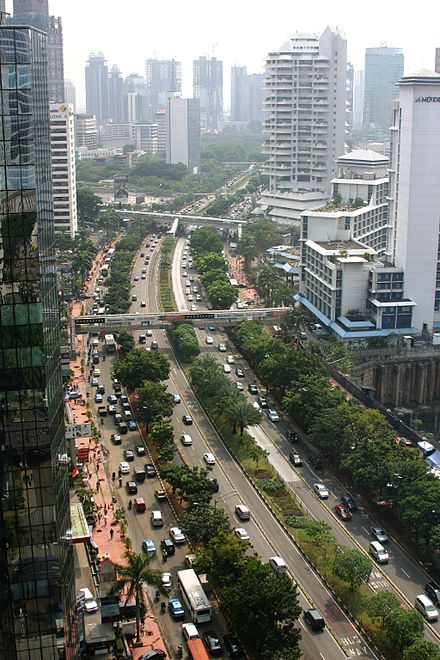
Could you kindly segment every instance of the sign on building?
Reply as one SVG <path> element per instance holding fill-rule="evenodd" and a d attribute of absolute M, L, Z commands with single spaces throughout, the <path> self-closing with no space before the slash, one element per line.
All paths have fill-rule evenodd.
<path fill-rule="evenodd" d="M 77 424 L 66 424 L 66 438 L 70 439 L 78 437 L 90 437 L 92 434 L 91 425 L 90 421 L 85 423 Z"/>
<path fill-rule="evenodd" d="M 128 175 L 121 175 L 115 174 L 113 178 L 114 182 L 114 201 L 127 201 L 129 195 L 128 190 Z"/>

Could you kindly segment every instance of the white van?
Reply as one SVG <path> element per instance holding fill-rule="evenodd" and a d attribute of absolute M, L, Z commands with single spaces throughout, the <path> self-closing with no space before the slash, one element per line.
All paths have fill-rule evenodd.
<path fill-rule="evenodd" d="M 416 597 L 415 606 L 416 608 L 424 617 L 429 622 L 438 620 L 438 612 L 433 602 L 425 595 L 423 594 Z"/>
<path fill-rule="evenodd" d="M 369 552 L 378 563 L 389 563 L 389 555 L 381 544 L 377 541 L 371 541 L 369 547 Z"/>
<path fill-rule="evenodd" d="M 235 512 L 237 516 L 240 520 L 249 520 L 250 518 L 250 511 L 248 507 L 243 504 L 239 504 L 235 506 Z"/>
<path fill-rule="evenodd" d="M 84 596 L 84 607 L 87 613 L 95 612 L 98 608 L 97 602 L 96 601 L 91 592 L 88 588 L 83 588 L 79 590 L 81 591 Z"/>
<path fill-rule="evenodd" d="M 185 640 L 186 641 L 192 639 L 197 639 L 200 637 L 198 631 L 196 627 L 193 623 L 183 623 L 182 626 L 182 633 Z"/>

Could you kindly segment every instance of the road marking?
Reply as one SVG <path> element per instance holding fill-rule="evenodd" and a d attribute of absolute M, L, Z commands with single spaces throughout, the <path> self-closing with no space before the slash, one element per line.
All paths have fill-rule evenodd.
<path fill-rule="evenodd" d="M 402 568 L 401 567 L 402 572 L 410 579 L 411 579 L 411 576 Z"/>
<path fill-rule="evenodd" d="M 367 534 L 369 534 L 369 530 L 367 530 L 363 525 L 362 528 Z"/>

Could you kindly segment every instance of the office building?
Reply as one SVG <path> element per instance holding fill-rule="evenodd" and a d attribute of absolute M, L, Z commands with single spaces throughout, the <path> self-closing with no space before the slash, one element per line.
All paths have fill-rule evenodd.
<path fill-rule="evenodd" d="M 81 147 L 85 147 L 88 149 L 94 149 L 97 147 L 98 139 L 98 132 L 96 119 L 94 115 L 82 114 L 77 114 L 75 117 L 75 145 L 77 148 Z"/>
<path fill-rule="evenodd" d="M 231 121 L 247 122 L 263 120 L 264 84 L 264 74 L 248 74 L 246 66 L 231 66 Z"/>
<path fill-rule="evenodd" d="M 354 69 L 352 63 L 347 63 L 346 95 L 346 123 L 345 140 L 349 150 L 351 150 L 352 146 L 353 113 L 354 99 Z"/>
<path fill-rule="evenodd" d="M 267 115 L 264 131 L 268 135 L 263 148 L 267 158 L 265 169 L 269 177 L 269 189 L 263 192 L 259 203 L 260 209 L 269 213 L 275 219 L 283 224 L 299 223 L 302 210 L 324 203 L 330 193 L 330 182 L 334 175 L 336 158 L 345 151 L 346 80 L 347 76 L 346 39 L 341 30 L 327 27 L 321 36 L 297 33 L 278 50 L 269 54 L 266 63 L 266 97 L 265 106 Z"/>
<path fill-rule="evenodd" d="M 76 90 L 75 86 L 72 81 L 67 79 L 65 80 L 64 89 L 65 103 L 71 105 L 75 115 L 77 111 L 76 104 Z"/>
<path fill-rule="evenodd" d="M 0 225 L 2 235 L 0 243 L 0 335 L 0 430 L 1 448 L 0 473 L 1 502 L 0 515 L 0 567 L 2 579 L 0 594 L 0 657 L 13 660 L 57 660 L 76 656 L 75 624 L 73 617 L 75 606 L 74 573 L 69 504 L 68 470 L 62 458 L 66 452 L 62 380 L 60 358 L 60 331 L 53 224 L 46 41 L 46 35 L 32 27 L 0 26 L 0 42 L 2 103 L 0 109 L 2 158 L 1 162 Z"/>
<path fill-rule="evenodd" d="M 125 145 L 130 144 L 131 138 L 130 124 L 126 122 L 116 123 L 111 122 L 99 128 L 99 143 L 105 148 L 113 150 L 119 148 L 123 148 Z M 77 151 L 77 157 L 81 152 L 81 150 L 87 149 L 84 147 Z"/>
<path fill-rule="evenodd" d="M 383 46 L 376 48 L 367 48 L 365 58 L 364 95 L 363 129 L 364 137 L 379 139 L 389 135 L 389 131 L 393 115 L 391 103 L 399 94 L 397 83 L 404 71 L 404 57 L 402 49 Z"/>
<path fill-rule="evenodd" d="M 158 146 L 157 144 L 158 153 L 162 154 L 166 154 L 166 146 L 167 124 L 167 113 L 166 108 L 162 108 L 155 111 L 152 119 L 153 123 L 157 124 L 158 128 Z"/>
<path fill-rule="evenodd" d="M 121 72 L 117 65 L 114 64 L 109 74 L 108 87 L 108 101 L 109 105 L 108 118 L 112 121 L 118 123 L 123 121 L 124 117 L 124 105 L 123 84 L 123 80 Z"/>
<path fill-rule="evenodd" d="M 158 125 L 151 122 L 130 124 L 130 144 L 134 144 L 136 149 L 150 155 L 156 155 L 158 151 Z"/>
<path fill-rule="evenodd" d="M 203 56 L 193 62 L 193 97 L 199 99 L 200 103 L 200 115 L 202 128 L 207 128 L 218 129 L 223 113 L 223 62 L 218 60 L 214 57 L 210 58 Z"/>
<path fill-rule="evenodd" d="M 143 117 L 143 99 L 145 98 L 142 94 L 135 92 L 129 92 L 126 96 L 126 118 L 128 123 L 134 123 L 142 121 Z"/>
<path fill-rule="evenodd" d="M 33 26 L 47 33 L 48 37 L 47 42 L 47 48 L 48 68 L 47 66 L 49 100 L 55 102 L 60 103 L 64 102 L 64 73 L 63 50 L 63 37 L 62 22 L 60 17 L 49 16 L 49 11 L 48 0 L 14 0 L 13 5 L 13 16 L 8 18 L 7 23 L 13 25 L 28 25 Z"/>
<path fill-rule="evenodd" d="M 149 118 L 151 120 L 155 110 L 166 107 L 168 94 L 172 92 L 181 92 L 182 86 L 182 81 L 181 62 L 174 59 L 167 60 L 149 59 L 145 62 L 146 79 L 146 89 Z"/>
<path fill-rule="evenodd" d="M 86 101 L 86 113 L 96 116 L 97 125 L 102 125 L 109 118 L 109 106 L 108 65 L 102 53 L 95 54 L 91 53 L 85 69 Z"/>
<path fill-rule="evenodd" d="M 364 71 L 355 71 L 354 74 L 353 105 L 353 127 L 356 131 L 362 128 L 363 122 L 364 90 Z"/>
<path fill-rule="evenodd" d="M 184 164 L 191 174 L 200 166 L 200 106 L 199 99 L 190 99 L 178 97 L 177 95 L 170 95 L 168 99 L 166 117 L 167 124 L 166 139 L 166 155 L 167 163 L 175 164 L 180 163 Z"/>
<path fill-rule="evenodd" d="M 50 134 L 52 170 L 53 207 L 55 231 L 64 231 L 74 239 L 78 229 L 76 194 L 75 140 L 74 135 L 74 118 L 73 107 L 68 104 L 56 104 L 50 103 Z"/>

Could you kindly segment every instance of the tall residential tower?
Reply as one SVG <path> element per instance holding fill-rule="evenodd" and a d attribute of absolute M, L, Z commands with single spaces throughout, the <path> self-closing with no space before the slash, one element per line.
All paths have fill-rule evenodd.
<path fill-rule="evenodd" d="M 203 56 L 193 62 L 193 96 L 200 100 L 201 127 L 218 129 L 223 113 L 223 62 L 218 60 L 214 57 L 210 58 Z"/>
<path fill-rule="evenodd" d="M 86 99 L 86 112 L 96 117 L 98 125 L 105 123 L 109 116 L 109 100 L 108 77 L 108 67 L 104 56 L 101 52 L 97 54 L 91 53 L 85 69 Z"/>
<path fill-rule="evenodd" d="M 166 108 L 168 93 L 173 92 L 181 92 L 182 86 L 182 81 L 181 62 L 174 59 L 167 60 L 149 59 L 145 61 L 146 83 L 146 92 L 149 117 L 150 120 L 157 109 Z"/>

